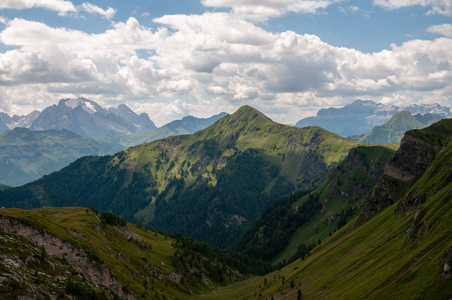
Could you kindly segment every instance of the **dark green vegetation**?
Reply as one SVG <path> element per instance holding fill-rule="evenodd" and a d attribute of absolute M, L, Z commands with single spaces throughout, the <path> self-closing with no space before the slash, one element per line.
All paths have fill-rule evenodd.
<path fill-rule="evenodd" d="M 424 128 L 444 118 L 441 115 L 429 114 L 422 115 L 418 114 L 413 116 L 409 111 L 403 111 L 394 115 L 389 121 L 382 125 L 374 127 L 372 130 L 362 135 L 348 137 L 351 139 L 362 143 L 369 144 L 399 143 L 402 139 L 406 131 L 413 129 L 419 129 Z"/>
<path fill-rule="evenodd" d="M 125 148 L 137 145 L 144 143 L 153 141 L 171 136 L 185 134 L 190 134 L 206 128 L 212 125 L 218 120 L 228 114 L 225 113 L 220 113 L 220 114 L 213 116 L 209 118 L 198 118 L 191 116 L 184 117 L 183 119 L 173 121 L 159 128 L 154 129 L 146 132 L 134 135 L 125 135 L 119 139 L 119 143 Z"/>
<path fill-rule="evenodd" d="M 308 189 L 318 186 L 323 180 L 328 171 L 332 170 L 356 143 L 317 127 L 300 128 L 274 123 L 265 115 L 246 105 L 232 115 L 226 116 L 208 128 L 191 135 L 175 136 L 131 148 L 114 156 L 81 158 L 62 170 L 22 187 L 0 192 L 0 203 L 5 206 L 27 208 L 46 206 L 78 206 L 93 207 L 101 211 L 110 211 L 126 219 L 141 223 L 148 227 L 171 232 L 176 232 L 226 248 L 249 227 L 273 201 L 298 189 Z"/>
<path fill-rule="evenodd" d="M 370 195 L 371 190 L 383 173 L 384 167 L 395 151 L 379 146 L 360 147 L 353 148 L 348 155 L 328 176 L 324 183 L 318 188 L 310 193 L 302 191 L 276 201 L 267 209 L 259 220 L 255 222 L 249 231 L 240 238 L 234 248 L 253 257 L 285 264 L 303 256 L 317 244 L 319 240 L 323 240 L 360 213 L 366 200 Z"/>
<path fill-rule="evenodd" d="M 0 169 L 2 170 L 0 174 L 0 183 L 12 186 L 18 186 L 30 182 L 50 173 L 61 169 L 82 156 L 91 155 L 102 155 L 111 154 L 119 151 L 120 147 L 114 143 L 87 137 L 83 137 L 67 130 L 61 130 L 33 131 L 23 128 L 16 128 L 1 135 L 0 136 Z"/>
<path fill-rule="evenodd" d="M 425 129 L 408 131 L 396 153 L 382 146 L 356 147 L 326 177 L 319 187 L 308 192 L 316 180 L 302 181 L 302 171 L 291 177 L 286 160 L 290 153 L 286 148 L 266 149 L 266 137 L 275 145 L 289 143 L 296 137 L 299 141 L 295 145 L 303 145 L 302 141 L 317 141 L 317 149 L 324 145 L 311 137 L 317 128 L 301 129 L 302 133 L 310 132 L 311 136 L 295 136 L 299 129 L 275 124 L 254 110 L 245 108 L 215 124 L 228 124 L 228 128 L 214 126 L 194 135 L 170 138 L 130 149 L 116 156 L 84 158 L 59 173 L 59 182 L 51 175 L 33 184 L 0 193 L 0 207 L 7 200 L 34 199 L 30 206 L 53 197 L 68 202 L 67 195 L 103 200 L 98 205 L 108 207 L 112 203 L 119 204 L 124 213 L 120 218 L 109 212 L 99 214 L 95 208 L 43 208 L 27 211 L 16 209 L 0 209 L 0 292 L 10 298 L 26 295 L 36 299 L 74 297 L 80 299 L 106 299 L 134 297 L 149 299 L 450 299 L 452 295 L 452 175 L 452 119 L 442 120 Z M 243 197 L 244 203 L 254 206 L 253 197 L 259 188 L 271 188 L 262 193 L 271 193 L 272 185 L 285 186 L 275 179 L 287 176 L 289 184 L 306 189 L 276 200 L 251 229 L 238 243 L 242 251 L 274 263 L 297 258 L 294 262 L 271 273 L 269 264 L 242 254 L 228 252 L 177 234 L 155 233 L 142 226 L 131 225 L 122 218 L 128 214 L 132 219 L 151 213 L 157 221 L 157 215 L 167 213 L 171 201 L 177 201 L 190 218 L 185 221 L 195 223 L 198 198 L 217 214 L 235 206 L 234 197 Z M 134 200 L 145 201 L 150 194 L 154 201 L 151 211 L 140 210 L 141 215 L 133 213 Z M 271 137 L 271 130 L 287 130 L 289 134 Z M 237 190 L 226 193 L 226 187 L 236 179 L 240 184 L 233 183 Z M 230 136 L 223 131 L 240 128 L 240 134 Z M 193 156 L 199 161 L 194 170 L 183 168 L 189 164 L 193 168 Z M 64 182 L 77 179 L 79 186 L 70 186 Z M 93 181 L 92 186 L 82 192 L 80 187 Z M 250 148 L 250 139 L 262 147 Z M 181 213 L 172 222 L 177 223 L 184 217 Z M 190 192 L 204 188 L 192 198 Z M 189 205 L 184 205 L 179 199 L 189 199 Z M 333 135 L 337 144 L 345 141 Z M 207 227 L 215 227 L 212 217 Z M 331 157 L 333 153 L 323 152 L 324 157 Z M 262 178 L 271 178 L 265 184 L 261 183 Z M 233 220 L 242 220 L 237 212 Z M 57 186 L 64 186 L 71 191 L 67 192 Z M 102 188 L 99 192 L 96 186 L 100 181 Z"/>
<path fill-rule="evenodd" d="M 178 236 L 174 239 L 163 234 L 153 232 L 131 224 L 112 225 L 108 222 L 101 222 L 106 217 L 109 221 L 114 214 L 99 214 L 92 210 L 81 208 L 44 208 L 36 210 L 0 209 L 0 299 L 15 299 L 20 296 L 27 296 L 36 299 L 58 298 L 63 299 L 102 299 L 129 298 L 133 296 L 140 299 L 187 299 L 207 291 L 218 285 L 229 284 L 244 278 L 243 275 L 262 274 L 267 271 L 269 266 L 244 256 L 213 248 L 212 246 Z"/>
<path fill-rule="evenodd" d="M 6 185 L 0 184 L 0 190 L 5 190 L 11 188 L 11 187 Z"/>
<path fill-rule="evenodd" d="M 452 120 L 447 118 L 425 129 L 407 132 L 400 149 L 391 160 L 401 162 L 400 158 L 410 159 L 411 163 L 402 167 L 399 164 L 399 170 L 408 169 L 419 161 L 428 166 L 410 180 L 405 182 L 409 187 L 404 191 L 388 191 L 394 199 L 393 203 L 368 216 L 357 225 L 354 218 L 311 251 L 310 255 L 266 276 L 254 278 L 219 289 L 201 299 L 254 299 L 262 294 L 262 298 L 295 299 L 300 289 L 303 299 L 450 299 L 452 295 L 452 241 L 451 237 L 452 219 Z M 430 150 L 440 148 L 430 156 L 425 156 Z M 377 186 L 373 194 L 380 191 Z"/>

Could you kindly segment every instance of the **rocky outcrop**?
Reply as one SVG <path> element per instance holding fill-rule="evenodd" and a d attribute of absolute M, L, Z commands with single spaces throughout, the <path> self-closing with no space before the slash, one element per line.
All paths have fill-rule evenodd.
<path fill-rule="evenodd" d="M 442 274 L 441 276 L 443 280 L 449 280 L 451 279 L 452 271 L 452 247 L 449 247 L 444 253 L 442 258 L 439 264 L 439 268 L 442 272 L 440 273 Z"/>
<path fill-rule="evenodd" d="M 408 190 L 415 180 L 426 171 L 436 156 L 443 148 L 443 146 L 434 144 L 417 136 L 407 131 L 398 150 L 393 157 L 388 162 L 385 167 L 384 173 L 379 182 L 373 190 L 370 198 L 364 209 L 358 219 L 358 224 L 377 212 L 399 200 Z"/>
<path fill-rule="evenodd" d="M 82 250 L 77 248 L 69 242 L 64 241 L 57 237 L 46 232 L 24 224 L 18 221 L 4 217 L 0 217 L 0 230 L 7 233 L 19 235 L 24 237 L 31 242 L 36 245 L 44 247 L 45 251 L 50 254 L 67 260 L 73 267 L 92 281 L 95 285 L 102 285 L 109 289 L 119 296 L 120 298 L 129 300 L 136 299 L 132 294 L 126 293 L 124 292 L 123 287 L 117 280 L 103 264 L 93 259 L 89 254 Z"/>

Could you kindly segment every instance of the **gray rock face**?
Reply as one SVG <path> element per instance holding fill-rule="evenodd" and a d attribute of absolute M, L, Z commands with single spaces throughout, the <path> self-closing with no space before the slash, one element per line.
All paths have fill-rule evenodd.
<path fill-rule="evenodd" d="M 124 293 L 123 287 L 104 265 L 92 260 L 86 252 L 73 246 L 71 243 L 64 241 L 44 231 L 40 231 L 33 227 L 21 223 L 17 221 L 2 217 L 0 220 L 0 230 L 7 233 L 21 235 L 36 245 L 44 247 L 46 252 L 60 258 L 64 258 L 80 272 L 87 276 L 91 281 L 97 285 L 102 285 L 108 288 L 118 295 L 121 299 L 125 299 L 129 300 L 136 299 L 133 295 Z"/>
<path fill-rule="evenodd" d="M 27 115 L 23 115 L 21 116 L 15 115 L 12 117 L 5 113 L 0 113 L 0 120 L 4 122 L 8 129 L 7 130 L 16 128 L 17 127 L 22 127 L 26 128 L 30 127 L 33 122 L 37 119 L 40 113 L 39 111 L 35 110 Z M 1 134 L 1 129 L 0 132 Z"/>
<path fill-rule="evenodd" d="M 332 132 L 345 136 L 359 135 L 370 131 L 373 127 L 381 125 L 387 122 L 392 116 L 401 111 L 406 110 L 413 114 L 425 114 L 430 113 L 435 114 L 439 114 L 445 117 L 451 117 L 450 109 L 437 104 L 427 105 L 412 105 L 405 107 L 401 107 L 376 103 L 369 100 L 357 100 L 341 108 L 335 108 L 321 109 L 318 113 L 316 117 L 310 117 L 303 119 L 296 123 L 296 127 L 319 126 Z"/>
<path fill-rule="evenodd" d="M 157 128 L 146 114 L 137 115 L 123 103 L 117 108 L 104 109 L 95 102 L 84 98 L 77 99 L 63 99 L 56 105 L 46 108 L 30 126 L 30 130 L 66 129 L 84 136 L 91 136 L 103 139 L 113 139 L 128 134 L 136 134 Z"/>
<path fill-rule="evenodd" d="M 400 147 L 392 159 L 389 160 L 385 167 L 384 173 L 381 179 L 372 192 L 371 196 L 360 216 L 357 223 L 359 223 L 377 212 L 390 205 L 402 197 L 405 192 L 407 192 L 412 182 L 419 176 L 424 173 L 431 164 L 435 157 L 441 150 L 441 146 L 432 144 L 425 140 L 411 134 L 407 132 L 401 143 Z"/>

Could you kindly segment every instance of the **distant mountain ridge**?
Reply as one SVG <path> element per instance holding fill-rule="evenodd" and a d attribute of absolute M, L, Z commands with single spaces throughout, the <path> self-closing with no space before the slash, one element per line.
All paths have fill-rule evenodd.
<path fill-rule="evenodd" d="M 366 144 L 375 144 L 398 143 L 402 140 L 406 131 L 414 129 L 422 129 L 444 118 L 444 117 L 440 115 L 427 113 L 426 115 L 417 114 L 413 116 L 409 111 L 401 111 L 396 114 L 387 122 L 381 126 L 377 126 L 367 133 L 357 136 L 351 136 L 347 138 Z"/>
<path fill-rule="evenodd" d="M 381 125 L 388 121 L 392 116 L 401 111 L 406 110 L 413 114 L 424 114 L 428 113 L 441 115 L 445 117 L 452 117 L 452 115 L 449 108 L 436 104 L 432 104 L 410 105 L 406 107 L 400 107 L 392 105 L 387 105 L 367 100 L 357 100 L 340 108 L 334 108 L 320 109 L 316 117 L 309 117 L 301 120 L 296 123 L 296 127 L 319 126 L 325 129 L 336 133 L 342 136 L 347 136 L 360 135 L 370 131 L 373 127 Z"/>
<path fill-rule="evenodd" d="M 28 114 L 20 116 L 16 115 L 12 116 L 12 117 L 5 113 L 0 112 L 0 134 L 8 130 L 13 129 L 17 127 L 20 127 L 29 128 L 39 115 L 41 113 L 40 112 L 36 110 Z M 7 129 L 2 131 L 2 121 L 7 127 Z"/>
<path fill-rule="evenodd" d="M 4 132 L 9 130 L 9 128 L 5 123 L 4 121 L 0 119 L 0 134 Z"/>
<path fill-rule="evenodd" d="M 10 116 L 4 113 L 0 113 L 0 132 L 7 132 L 4 138 L 0 137 L 0 149 L 4 150 L 0 159 L 0 170 L 3 166 L 3 172 L 0 176 L 0 183 L 17 186 L 30 182 L 61 168 L 83 156 L 113 154 L 129 147 L 174 135 L 194 133 L 211 125 L 226 114 L 224 113 L 208 118 L 185 117 L 181 120 L 176 120 L 157 129 L 146 113 L 138 115 L 123 103 L 116 108 L 103 109 L 93 101 L 82 99 L 67 99 L 60 101 L 59 106 L 54 106 L 45 110 L 41 116 L 39 112 L 35 111 L 26 116 Z M 125 133 L 122 129 L 128 128 L 133 131 L 145 131 L 138 134 L 131 134 L 112 139 L 102 139 L 90 136 L 97 135 L 105 137 L 110 134 L 114 135 Z M 41 127 L 51 127 L 62 128 L 55 146 L 48 142 L 55 138 L 55 130 L 61 129 L 36 130 Z M 74 146 L 74 150 L 68 149 L 67 153 L 55 153 L 56 147 L 60 147 L 66 143 Z M 75 133 L 65 128 L 75 128 L 79 125 L 78 131 L 82 131 L 86 136 L 79 133 Z M 82 149 L 74 144 L 77 138 L 86 149 Z M 103 123 L 99 121 L 107 115 L 110 120 Z M 35 128 L 29 131 L 17 125 Z M 51 115 L 50 120 L 44 120 L 47 114 Z M 28 136 L 29 139 L 20 139 L 19 136 Z M 120 132 L 114 132 L 118 128 L 122 128 Z M 51 159 L 49 155 L 56 155 Z M 27 148 L 26 143 L 31 143 Z M 16 139 L 10 139 L 13 135 Z M 8 164 L 2 166 L 2 162 Z M 82 121 L 85 116 L 86 122 Z"/>
<path fill-rule="evenodd" d="M 30 182 L 50 173 L 61 169 L 82 156 L 91 155 L 105 155 L 115 153 L 121 149 L 117 144 L 110 142 L 96 139 L 89 137 L 84 137 L 64 129 L 60 131 L 54 129 L 45 131 L 32 131 L 28 129 L 18 127 L 0 135 L 0 170 L 0 183 L 12 186 L 18 186 Z"/>
<path fill-rule="evenodd" d="M 84 136 L 90 136 L 105 139 L 114 139 L 126 134 L 135 134 L 157 128 L 154 123 L 150 120 L 147 114 L 138 115 L 124 104 L 122 104 L 117 108 L 104 109 L 95 102 L 84 98 L 76 99 L 64 99 L 59 101 L 58 105 L 51 106 L 43 110 L 29 128 L 32 130 L 66 129 Z"/>
<path fill-rule="evenodd" d="M 119 143 L 126 148 L 164 138 L 171 136 L 185 134 L 190 134 L 206 128 L 210 126 L 223 117 L 227 115 L 227 113 L 221 113 L 208 118 L 198 118 L 191 116 L 187 116 L 180 120 L 175 120 L 159 128 L 138 134 L 134 135 L 125 135 L 119 139 Z"/>
<path fill-rule="evenodd" d="M 94 137 L 106 140 L 114 140 L 124 148 L 167 137 L 172 135 L 189 134 L 205 128 L 211 125 L 226 114 L 224 112 L 208 118 L 199 118 L 191 116 L 187 116 L 179 120 L 175 120 L 158 128 L 150 119 L 147 113 L 137 114 L 126 105 L 121 103 L 117 108 L 112 107 L 107 109 L 103 108 L 94 101 L 84 98 L 76 99 L 61 99 L 58 104 L 46 108 L 42 112 L 34 111 L 27 115 L 23 116 L 19 116 L 15 115 L 12 117 L 5 113 L 0 112 L 0 134 L 9 130 L 19 127 L 27 128 L 34 131 L 54 129 L 59 130 L 65 129 L 83 136 L 87 136 Z"/>

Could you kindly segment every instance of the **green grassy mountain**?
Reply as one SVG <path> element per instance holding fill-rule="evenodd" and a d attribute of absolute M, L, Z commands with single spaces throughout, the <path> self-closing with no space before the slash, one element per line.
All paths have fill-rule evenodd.
<path fill-rule="evenodd" d="M 369 144 L 399 143 L 402 139 L 406 131 L 413 129 L 421 129 L 431 125 L 431 124 L 445 118 L 441 116 L 433 114 L 427 114 L 423 115 L 419 114 L 413 116 L 409 111 L 401 111 L 393 116 L 389 121 L 382 125 L 374 127 L 372 130 L 362 135 L 348 137 L 351 139 L 362 143 Z"/>
<path fill-rule="evenodd" d="M 189 299 L 220 285 L 224 285 L 243 279 L 245 275 L 262 273 L 266 271 L 264 264 L 244 256 L 216 249 L 208 245 L 181 237 L 169 237 L 126 222 L 110 213 L 101 214 L 85 208 L 47 208 L 32 210 L 0 209 L 0 299 L 175 299 Z"/>
<path fill-rule="evenodd" d="M 208 118 L 198 118 L 191 116 L 184 117 L 183 119 L 173 121 L 163 126 L 149 131 L 134 135 L 127 135 L 123 136 L 119 139 L 119 143 L 126 148 L 164 138 L 170 136 L 195 133 L 200 130 L 207 128 L 226 115 L 226 113 L 221 113 Z"/>
<path fill-rule="evenodd" d="M 360 146 L 351 150 L 347 156 L 334 170 L 329 173 L 327 178 L 320 187 L 311 192 L 299 192 L 287 197 L 275 201 L 253 225 L 250 230 L 241 237 L 234 246 L 234 249 L 245 253 L 253 257 L 271 261 L 275 263 L 293 260 L 300 257 L 300 252 L 306 252 L 315 246 L 319 240 L 323 240 L 360 213 L 372 189 L 383 173 L 386 162 L 393 156 L 394 151 L 380 146 Z"/>
<path fill-rule="evenodd" d="M 67 130 L 60 130 L 33 131 L 23 128 L 16 128 L 0 135 L 0 168 L 2 171 L 0 174 L 0 183 L 12 186 L 18 186 L 30 182 L 50 173 L 61 169 L 82 156 L 91 155 L 102 155 L 111 154 L 119 151 L 120 147 L 114 143 L 87 137 L 83 137 Z"/>
<path fill-rule="evenodd" d="M 171 137 L 130 148 L 113 156 L 83 158 L 60 171 L 22 187 L 0 192 L 0 202 L 3 206 L 27 208 L 47 206 L 92 206 L 101 211 L 111 211 L 129 220 L 140 222 L 149 227 L 182 234 L 226 248 L 249 227 L 274 200 L 295 190 L 316 187 L 321 183 L 328 171 L 332 170 L 357 143 L 317 127 L 300 128 L 278 124 L 251 107 L 245 106 L 233 114 L 224 117 L 211 126 L 194 134 Z"/>
<path fill-rule="evenodd" d="M 358 224 L 353 219 L 311 251 L 310 255 L 266 276 L 252 278 L 206 294 L 200 299 L 253 299 L 257 298 L 296 299 L 300 293 L 303 299 L 450 299 L 452 295 L 452 239 L 450 239 L 452 226 L 452 139 L 452 119 L 447 119 L 421 130 L 408 131 L 400 148 L 392 160 L 394 165 L 394 160 L 405 163 L 405 171 L 413 167 L 420 172 L 410 171 L 412 175 L 417 174 L 407 183 L 408 187 L 404 191 L 388 190 L 394 202 L 369 215 Z"/>

